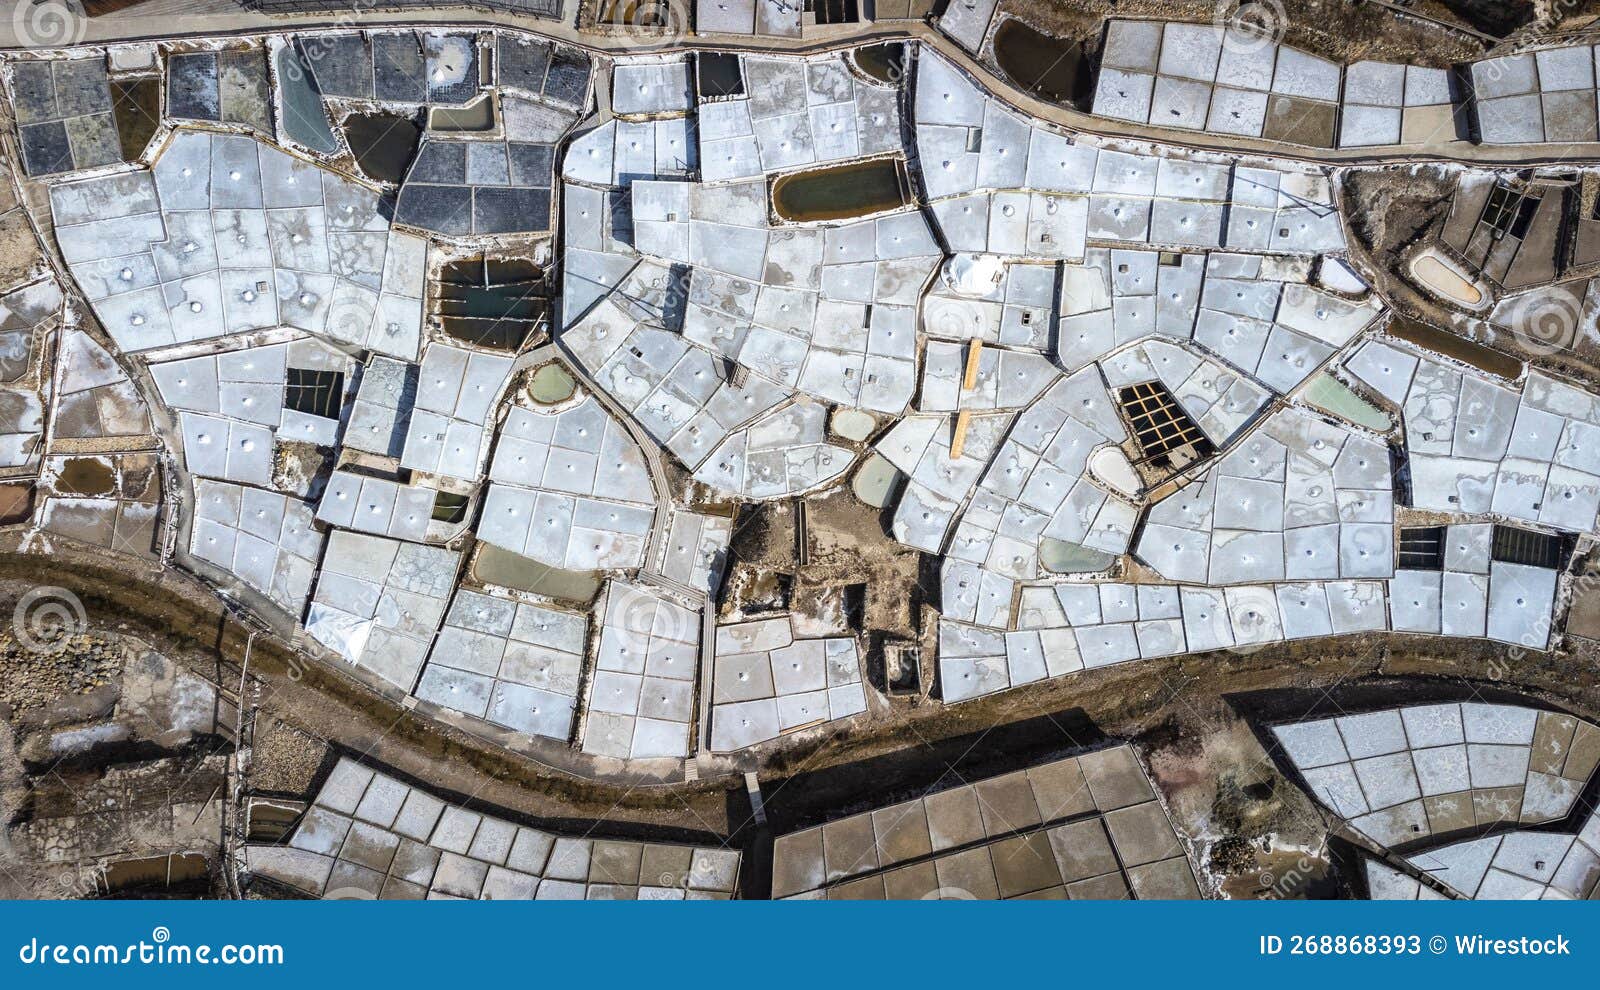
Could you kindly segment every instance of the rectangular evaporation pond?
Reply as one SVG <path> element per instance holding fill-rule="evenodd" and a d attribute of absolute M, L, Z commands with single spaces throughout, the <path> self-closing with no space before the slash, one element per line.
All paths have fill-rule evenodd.
<path fill-rule="evenodd" d="M 1081 46 L 1075 42 L 1046 35 L 1022 21 L 1013 18 L 1005 21 L 995 33 L 993 44 L 994 56 L 1002 72 L 1021 88 L 1045 100 L 1061 105 L 1085 108 L 1092 99 L 1093 90 L 1089 60 L 1084 58 Z"/>
<path fill-rule="evenodd" d="M 1431 526 L 1427 527 L 1409 527 L 1401 529 L 1398 551 L 1398 568 L 1405 570 L 1441 571 L 1444 567 L 1445 554 L 1446 526 Z"/>
<path fill-rule="evenodd" d="M 1370 403 L 1328 372 L 1323 372 L 1308 385 L 1302 394 L 1302 398 L 1311 406 L 1376 432 L 1385 433 L 1392 429 L 1394 425 L 1388 413 Z"/>
<path fill-rule="evenodd" d="M 467 496 L 442 491 L 437 493 L 431 515 L 432 520 L 448 524 L 457 524 L 464 521 L 470 500 Z"/>
<path fill-rule="evenodd" d="M 441 107 L 430 108 L 428 126 L 429 130 L 441 132 L 484 132 L 493 130 L 497 116 L 494 94 L 490 93 L 461 108 Z"/>
<path fill-rule="evenodd" d="M 740 58 L 737 54 L 724 52 L 697 52 L 695 58 L 697 96 L 701 99 L 742 96 L 746 91 Z"/>
<path fill-rule="evenodd" d="M 1493 528 L 1491 554 L 1493 560 L 1503 562 L 1560 570 L 1575 541 L 1575 537 L 1570 535 L 1551 535 L 1509 526 L 1496 524 Z"/>
<path fill-rule="evenodd" d="M 170 117 L 216 122 L 221 120 L 221 105 L 218 72 L 218 57 L 215 52 L 176 54 L 169 57 L 167 79 L 167 110 Z"/>
<path fill-rule="evenodd" d="M 774 211 L 783 219 L 797 222 L 850 219 L 901 208 L 912 202 L 901 159 L 895 158 L 880 158 L 867 161 L 803 171 L 781 176 L 773 184 L 771 198 Z"/>
<path fill-rule="evenodd" d="M 604 576 L 599 572 L 580 572 L 555 568 L 489 544 L 480 542 L 472 567 L 472 577 L 480 583 L 500 586 L 575 603 L 588 604 L 598 595 Z"/>
<path fill-rule="evenodd" d="M 516 351 L 533 335 L 548 328 L 550 306 L 548 281 L 543 271 L 529 261 L 476 261 L 452 263 L 441 274 L 438 290 L 438 309 L 443 329 L 448 336 L 465 343 L 505 350 Z"/>
<path fill-rule="evenodd" d="M 338 420 L 344 394 L 344 372 L 288 368 L 285 389 L 284 406 L 306 414 Z"/>
<path fill-rule="evenodd" d="M 410 103 L 423 103 L 427 101 L 427 82 L 423 47 L 417 35 L 411 32 L 375 34 L 371 36 L 375 96 L 377 100 Z"/>
<path fill-rule="evenodd" d="M 1504 379 L 1513 380 L 1521 375 L 1522 362 L 1506 354 L 1451 333 L 1420 322 L 1397 316 L 1391 322 L 1387 332 L 1398 338 L 1456 359 Z"/>
<path fill-rule="evenodd" d="M 161 114 L 160 101 L 160 81 L 155 76 L 111 83 L 114 110 L 120 141 L 121 154 L 125 161 L 135 161 L 140 158 L 159 126 Z"/>
<path fill-rule="evenodd" d="M 103 883 L 107 894 L 134 890 L 165 891 L 183 887 L 203 887 L 209 885 L 210 867 L 208 859 L 201 853 L 182 853 L 124 860 L 111 864 L 104 874 Z"/>
<path fill-rule="evenodd" d="M 271 98 L 265 51 L 261 49 L 223 52 L 217 56 L 218 87 L 220 102 L 221 118 L 224 122 L 241 124 L 265 133 L 271 132 Z"/>
<path fill-rule="evenodd" d="M 290 45 L 280 50 L 277 57 L 277 72 L 281 94 L 280 112 L 285 131 L 290 138 L 318 153 L 333 154 L 340 148 L 323 106 L 321 94 L 305 59 L 296 45 Z"/>

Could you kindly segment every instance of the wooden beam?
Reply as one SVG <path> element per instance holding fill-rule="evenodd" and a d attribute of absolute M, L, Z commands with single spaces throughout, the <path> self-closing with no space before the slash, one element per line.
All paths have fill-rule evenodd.
<path fill-rule="evenodd" d="M 976 387 L 979 370 L 982 345 L 982 339 L 974 339 L 970 341 L 966 359 L 962 387 L 966 391 L 970 391 Z"/>
<path fill-rule="evenodd" d="M 969 343 L 965 364 L 962 385 L 962 392 L 970 391 L 976 387 L 980 364 L 982 345 L 981 339 L 973 339 Z M 963 408 L 958 413 L 950 449 L 950 460 L 959 459 L 963 451 L 965 438 L 970 423 L 971 411 Z"/>
<path fill-rule="evenodd" d="M 964 447 L 965 437 L 969 426 L 971 415 L 970 410 L 963 410 L 958 413 L 950 450 L 950 459 L 955 460 L 961 457 Z"/>

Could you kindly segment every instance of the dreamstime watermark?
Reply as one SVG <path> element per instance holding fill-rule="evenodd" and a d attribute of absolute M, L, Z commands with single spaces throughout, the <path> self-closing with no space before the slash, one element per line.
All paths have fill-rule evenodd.
<path fill-rule="evenodd" d="M 66 0 L 18 0 L 11 13 L 12 26 L 18 45 L 29 48 L 49 48 L 75 45 L 83 40 L 87 30 L 87 20 L 82 11 Z"/>
<path fill-rule="evenodd" d="M 110 867 L 105 863 L 96 863 L 91 865 L 68 870 L 57 877 L 57 882 L 64 896 L 69 899 L 80 900 L 98 896 L 108 888 L 107 878 Z"/>
<path fill-rule="evenodd" d="M 1535 17 L 1500 40 L 1496 47 L 1511 54 L 1488 59 L 1474 64 L 1473 73 L 1475 83 L 1484 80 L 1499 83 L 1508 75 L 1508 66 L 1532 57 L 1527 53 L 1516 51 L 1519 47 L 1533 40 L 1557 25 L 1563 17 L 1578 10 L 1584 0 L 1554 0 L 1546 9 L 1543 15 Z"/>
<path fill-rule="evenodd" d="M 1282 0 L 1217 0 L 1212 11 L 1212 24 L 1225 30 L 1222 43 L 1225 50 L 1238 54 L 1249 54 L 1279 45 L 1283 40 L 1288 24 L 1288 19 Z"/>
<path fill-rule="evenodd" d="M 1260 899 L 1265 900 L 1297 899 L 1305 889 L 1321 872 L 1321 861 L 1303 853 L 1292 865 L 1276 873 L 1270 868 L 1264 869 L 1257 875 L 1257 881 L 1261 890 Z"/>
<path fill-rule="evenodd" d="M 24 965 L 81 965 L 104 966 L 140 965 L 256 965 L 275 966 L 284 964 L 284 950 L 280 944 L 174 944 L 168 927 L 156 925 L 149 937 L 130 944 L 104 943 L 79 943 L 59 944 L 41 943 L 36 936 L 19 945 L 18 958 Z"/>
<path fill-rule="evenodd" d="M 12 633 L 17 642 L 30 652 L 49 653 L 59 649 L 66 639 L 83 633 L 87 628 L 87 615 L 81 600 L 70 590 L 55 585 L 32 588 L 18 599 L 12 615 Z"/>

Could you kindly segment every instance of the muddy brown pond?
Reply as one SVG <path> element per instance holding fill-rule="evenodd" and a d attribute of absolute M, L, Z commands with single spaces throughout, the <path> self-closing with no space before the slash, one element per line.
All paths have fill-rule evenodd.
<path fill-rule="evenodd" d="M 894 158 L 881 158 L 858 163 L 808 170 L 780 177 L 774 183 L 772 191 L 772 208 L 783 220 L 798 221 L 838 220 L 864 216 L 905 206 L 911 202 L 902 160 Z"/>
<path fill-rule="evenodd" d="M 1020 20 L 1008 19 L 995 33 L 993 49 L 996 62 L 1006 77 L 1019 87 L 1045 100 L 1064 106 L 1086 108 L 1092 92 L 1090 67 L 1078 43 L 1046 35 Z"/>

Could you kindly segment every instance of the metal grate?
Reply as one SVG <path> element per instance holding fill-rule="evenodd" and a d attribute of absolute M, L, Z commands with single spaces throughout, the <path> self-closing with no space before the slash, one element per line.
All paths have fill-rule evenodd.
<path fill-rule="evenodd" d="M 804 10 L 814 14 L 816 25 L 857 23 L 860 19 L 857 0 L 805 0 Z"/>
<path fill-rule="evenodd" d="M 1540 197 L 1531 195 L 1525 191 L 1519 191 L 1504 183 L 1499 183 L 1491 191 L 1482 213 L 1481 222 L 1489 226 L 1494 240 L 1500 240 L 1508 234 L 1519 239 L 1525 235 L 1540 202 Z"/>
<path fill-rule="evenodd" d="M 1491 555 L 1493 560 L 1559 570 L 1570 548 L 1570 538 L 1551 535 L 1504 525 L 1495 525 L 1493 530 Z"/>
<path fill-rule="evenodd" d="M 1202 459 L 1215 452 L 1211 442 L 1175 400 L 1165 386 L 1157 380 L 1126 386 L 1119 390 L 1119 403 L 1132 428 L 1144 462 L 1155 461 L 1170 463 L 1174 452 L 1187 449 L 1191 455 L 1185 462 Z"/>
<path fill-rule="evenodd" d="M 344 372 L 288 368 L 285 389 L 284 403 L 286 407 L 306 414 L 333 419 L 339 418 L 344 392 Z"/>
<path fill-rule="evenodd" d="M 1446 539 L 1446 526 L 1410 527 L 1401 529 L 1398 551 L 1398 568 L 1405 570 L 1441 571 L 1444 566 Z"/>

